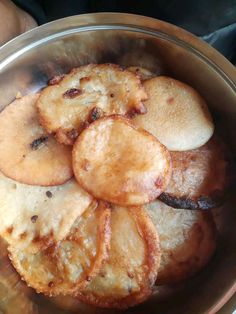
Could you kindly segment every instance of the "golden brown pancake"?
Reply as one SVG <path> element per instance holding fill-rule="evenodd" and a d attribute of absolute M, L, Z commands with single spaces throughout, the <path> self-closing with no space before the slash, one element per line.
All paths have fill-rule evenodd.
<path fill-rule="evenodd" d="M 31 94 L 15 100 L 0 113 L 0 170 L 7 176 L 15 180 L 26 184 L 48 186 L 59 185 L 64 183 L 72 177 L 71 151 L 69 147 L 59 144 L 51 135 L 47 135 L 45 130 L 39 124 L 37 112 L 35 104 L 40 94 Z"/>
<path fill-rule="evenodd" d="M 141 113 L 145 112 L 145 107 L 142 103 L 147 97 L 139 78 L 131 72 L 121 69 L 119 66 L 110 64 L 101 64 L 97 65 L 91 64 L 73 70 L 60 81 L 54 85 L 46 87 L 42 92 L 37 103 L 41 123 L 48 133 L 56 133 L 57 139 L 61 142 L 67 144 L 72 144 L 78 135 L 86 125 L 104 115 L 117 114 Z"/>
<path fill-rule="evenodd" d="M 75 176 L 81 186 L 96 198 L 124 206 L 133 206 L 143 204 L 149 202 L 159 196 L 162 191 L 167 187 L 171 173 L 171 165 L 169 153 L 165 147 L 159 143 L 157 139 L 143 129 L 138 129 L 133 126 L 127 118 L 116 115 L 115 116 L 105 117 L 96 121 L 83 131 L 75 143 L 73 150 L 73 168 Z"/>

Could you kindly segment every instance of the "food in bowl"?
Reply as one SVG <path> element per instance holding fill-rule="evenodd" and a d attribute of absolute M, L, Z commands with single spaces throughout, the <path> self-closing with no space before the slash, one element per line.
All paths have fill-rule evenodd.
<path fill-rule="evenodd" d="M 211 212 L 199 210 L 190 210 L 176 209 L 168 206 L 159 200 L 157 200 L 146 205 L 145 207 L 154 224 L 159 235 L 161 250 L 161 260 L 156 281 L 157 285 L 169 285 L 175 283 L 180 282 L 189 277 L 205 266 L 212 256 L 215 250 L 216 244 L 216 227 Z"/>
<path fill-rule="evenodd" d="M 19 182 L 32 185 L 49 186 L 61 185 L 67 181 L 73 176 L 70 150 L 66 147 L 57 143 L 53 136 L 48 136 L 40 125 L 37 116 L 37 111 L 34 105 L 40 95 L 36 94 L 19 98 L 9 105 L 1 114 L 0 128 L 0 151 L 1 149 L 0 166 L 1 170 L 6 176 Z M 14 143 L 14 145 L 9 145 L 9 143 Z"/>
<path fill-rule="evenodd" d="M 51 79 L 48 86 L 37 95 L 25 96 L 16 100 L 0 113 L 1 129 L 1 140 L 0 169 L 2 173 L 0 183 L 0 212 L 3 222 L 0 233 L 8 242 L 8 249 L 12 263 L 25 282 L 37 291 L 49 296 L 67 295 L 72 296 L 83 302 L 100 307 L 117 308 L 128 308 L 146 300 L 152 293 L 153 285 L 172 284 L 190 277 L 204 267 L 213 254 L 216 246 L 216 229 L 211 213 L 200 211 L 218 206 L 222 203 L 229 182 L 228 169 L 229 164 L 226 150 L 214 131 L 213 120 L 205 102 L 195 90 L 183 83 L 168 77 L 157 76 L 145 69 L 125 69 L 113 64 L 90 65 L 75 68 L 68 74 Z M 10 138 L 13 145 L 5 150 L 6 141 Z M 18 141 L 17 134 L 22 131 L 23 138 Z"/>
<path fill-rule="evenodd" d="M 59 83 L 48 87 L 43 90 L 37 102 L 37 107 L 39 111 L 39 118 L 42 125 L 49 133 L 55 132 L 59 142 L 66 144 L 73 144 L 76 138 L 87 123 L 96 119 L 105 114 L 126 114 L 136 112 L 144 113 L 145 109 L 143 102 L 147 97 L 144 89 L 138 77 L 129 71 L 123 69 L 116 65 L 109 65 L 105 64 L 95 65 L 91 64 L 71 71 L 68 75 L 63 77 Z"/>

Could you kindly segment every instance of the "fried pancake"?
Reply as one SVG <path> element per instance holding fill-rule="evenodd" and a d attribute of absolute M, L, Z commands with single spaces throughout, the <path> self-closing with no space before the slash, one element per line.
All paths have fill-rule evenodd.
<path fill-rule="evenodd" d="M 181 82 L 171 78 L 162 76 L 159 76 L 144 82 L 144 86 L 148 96 L 148 99 L 144 102 L 147 109 L 147 113 L 143 115 L 137 116 L 133 119 L 136 125 L 145 129 L 155 136 L 155 137 L 171 151 L 183 151 L 197 148 L 203 145 L 209 140 L 213 133 L 214 127 L 210 113 L 204 100 L 193 88 Z"/>
<path fill-rule="evenodd" d="M 16 269 L 29 286 L 33 287 L 37 292 L 41 292 L 47 295 L 57 295 L 61 294 L 65 295 L 77 292 L 88 284 L 99 271 L 102 265 L 103 260 L 107 257 L 107 252 L 110 240 L 110 209 L 102 205 L 103 206 L 91 206 L 83 215 L 78 218 L 72 227 L 70 233 L 64 240 L 55 243 L 46 249 L 33 254 L 14 246 L 9 246 L 10 257 L 13 264 Z"/>
<path fill-rule="evenodd" d="M 193 275 L 204 267 L 213 255 L 216 245 L 216 228 L 212 217 L 209 212 L 182 210 L 184 209 L 174 209 L 157 200 L 145 206 L 158 232 L 161 250 L 161 261 L 156 283 L 157 285 L 172 284 L 183 280 Z"/>
<path fill-rule="evenodd" d="M 133 206 L 143 204 L 149 202 L 159 196 L 168 184 L 171 173 L 171 164 L 169 152 L 157 139 L 143 129 L 138 129 L 133 126 L 128 119 L 117 115 L 105 117 L 98 120 L 93 123 L 81 133 L 74 146 L 73 151 L 73 168 L 75 176 L 81 186 L 96 198 L 124 206 Z"/>
<path fill-rule="evenodd" d="M 57 84 L 45 88 L 38 99 L 37 106 L 39 110 L 40 122 L 49 134 L 55 132 L 59 141 L 66 144 L 73 144 L 76 138 L 86 125 L 104 115 L 119 114 L 128 114 L 132 112 L 142 113 L 146 111 L 142 101 L 147 98 L 146 94 L 138 77 L 131 72 L 121 69 L 118 65 L 104 64 L 97 65 L 91 64 L 74 69 Z"/>
<path fill-rule="evenodd" d="M 172 176 L 168 186 L 164 193 L 159 198 L 168 205 L 176 208 L 195 209 L 210 209 L 218 206 L 223 202 L 229 181 L 229 175 L 228 171 L 229 163 L 224 145 L 214 135 L 209 142 L 203 146 L 197 149 L 183 152 L 171 152 L 172 162 Z"/>
<path fill-rule="evenodd" d="M 100 272 L 90 283 L 77 297 L 81 300 L 95 306 L 111 308 L 126 308 L 137 304 L 145 300 L 151 293 L 151 289 L 156 279 L 160 258 L 159 242 L 157 233 L 154 226 L 151 221 L 146 212 L 143 208 L 130 208 L 112 207 L 111 224 L 111 246 L 108 260 L 104 264 Z"/>
<path fill-rule="evenodd" d="M 0 170 L 7 176 L 15 180 L 26 184 L 48 186 L 58 185 L 62 184 L 71 178 L 73 174 L 71 162 L 71 152 L 70 148 L 60 144 L 51 136 L 46 134 L 46 131 L 39 125 L 37 112 L 35 104 L 40 94 L 32 94 L 15 100 L 0 113 Z"/>
<path fill-rule="evenodd" d="M 77 218 L 88 208 L 92 201 L 92 197 L 85 192 L 73 179 L 62 185 L 49 188 L 45 187 L 25 185 L 12 180 L 0 174 L 0 215 L 1 219 L 0 230 L 0 234 L 11 244 L 20 248 L 22 247 L 32 251 L 37 250 L 42 247 L 47 246 L 52 242 L 62 240 L 68 234 L 71 227 Z"/>
<path fill-rule="evenodd" d="M 156 76 L 156 75 L 147 69 L 142 67 L 136 66 L 130 66 L 132 67 L 128 67 L 127 70 L 139 76 L 140 80 L 143 81 L 150 79 Z"/>
<path fill-rule="evenodd" d="M 9 314 L 36 314 L 38 313 L 36 304 L 35 306 L 30 298 L 33 291 L 24 284 L 12 266 L 8 256 L 7 246 L 5 242 L 0 238 L 0 266 L 1 264 L 0 271 L 0 313 Z"/>

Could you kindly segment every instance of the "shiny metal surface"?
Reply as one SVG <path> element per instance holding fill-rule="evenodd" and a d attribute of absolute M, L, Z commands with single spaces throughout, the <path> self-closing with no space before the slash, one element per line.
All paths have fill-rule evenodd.
<path fill-rule="evenodd" d="M 76 16 L 49 23 L 22 35 L 8 43 L 0 49 L 0 108 L 4 108 L 18 93 L 25 94 L 36 91 L 42 88 L 52 76 L 68 72 L 71 68 L 88 63 L 113 62 L 125 65 L 142 65 L 161 74 L 166 74 L 181 80 L 191 85 L 198 90 L 207 101 L 215 119 L 217 130 L 227 142 L 231 148 L 235 159 L 236 153 L 236 70 L 225 58 L 208 45 L 182 29 L 166 23 L 146 17 L 124 14 L 101 13 Z M 232 295 L 236 287 L 236 238 L 235 234 L 236 208 L 236 198 L 232 196 L 223 209 L 218 220 L 220 221 L 219 243 L 217 251 L 212 261 L 202 272 L 184 284 L 166 288 L 157 288 L 152 298 L 143 304 L 129 311 L 131 313 L 173 313 L 190 314 L 215 313 Z M 46 313 L 45 306 L 46 299 L 36 296 L 35 301 L 39 306 L 39 313 Z M 87 309 L 78 309 L 77 313 L 111 313 L 111 311 Z M 48 313 L 60 312 L 48 307 Z"/>

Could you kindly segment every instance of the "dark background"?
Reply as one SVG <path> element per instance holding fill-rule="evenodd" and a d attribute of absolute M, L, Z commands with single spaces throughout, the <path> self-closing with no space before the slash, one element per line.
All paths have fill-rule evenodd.
<path fill-rule="evenodd" d="M 155 0 L 153 1 L 147 0 L 60 0 L 14 0 L 16 4 L 31 14 L 37 21 L 40 24 L 68 16 L 79 14 L 95 12 L 121 12 L 145 15 L 163 20 L 182 27 L 196 35 L 201 37 L 217 49 L 228 58 L 231 62 L 236 63 L 236 0 Z"/>

